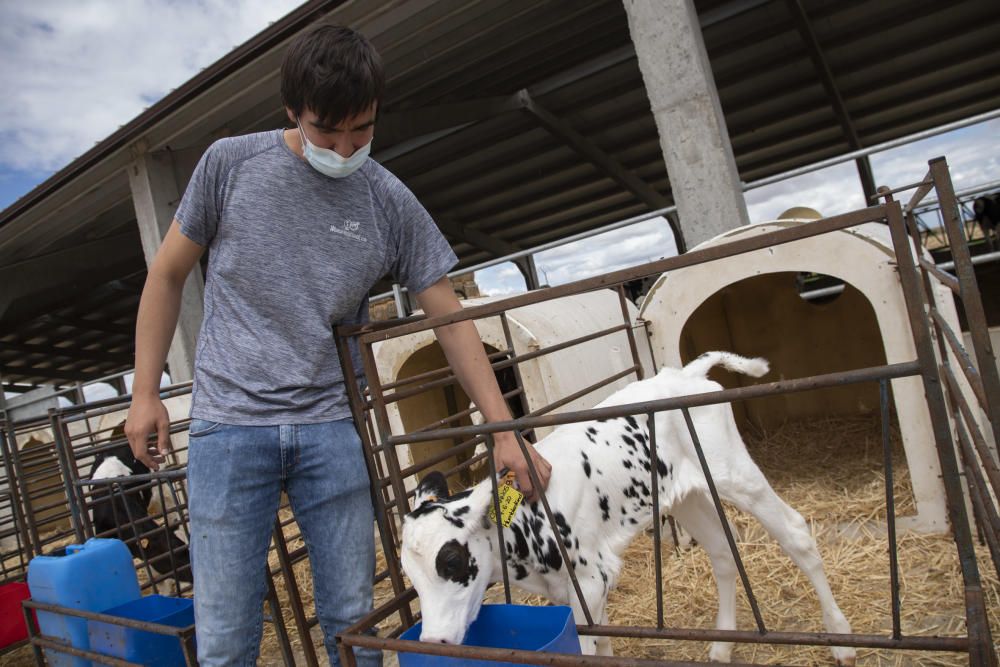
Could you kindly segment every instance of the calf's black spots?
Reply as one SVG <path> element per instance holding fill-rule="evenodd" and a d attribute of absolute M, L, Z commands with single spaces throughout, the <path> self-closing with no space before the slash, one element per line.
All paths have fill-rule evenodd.
<path fill-rule="evenodd" d="M 438 575 L 443 578 L 468 587 L 471 581 L 477 577 L 478 569 L 475 558 L 471 557 L 467 545 L 456 540 L 450 540 L 443 545 L 437 555 L 435 564 Z"/>
<path fill-rule="evenodd" d="M 607 495 L 602 495 L 599 499 L 599 506 L 601 510 L 602 514 L 602 521 L 608 521 L 610 516 L 609 499 Z"/>
<path fill-rule="evenodd" d="M 543 564 L 549 569 L 554 570 L 559 570 L 562 566 L 562 558 L 556 543 L 552 538 L 548 538 L 547 543 L 547 549 L 542 559 Z"/>
<path fill-rule="evenodd" d="M 527 540 L 521 530 L 516 524 L 512 524 L 510 528 L 514 535 L 515 542 L 513 551 L 519 559 L 524 559 L 528 557 L 529 551 Z"/>
<path fill-rule="evenodd" d="M 519 563 L 514 563 L 515 575 L 515 579 L 520 580 L 527 578 L 528 572 L 525 566 Z"/>
<path fill-rule="evenodd" d="M 582 466 L 586 476 L 589 478 L 591 477 L 591 466 L 587 454 L 584 452 L 582 452 Z"/>
<path fill-rule="evenodd" d="M 572 531 L 566 520 L 564 515 L 560 512 L 556 512 L 554 515 L 555 522 L 560 533 L 563 538 L 568 538 Z"/>

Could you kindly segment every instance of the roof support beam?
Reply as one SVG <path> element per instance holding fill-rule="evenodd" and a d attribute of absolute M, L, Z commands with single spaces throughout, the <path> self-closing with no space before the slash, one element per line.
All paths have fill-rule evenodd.
<path fill-rule="evenodd" d="M 46 355 L 50 357 L 62 358 L 82 362 L 100 362 L 122 364 L 129 364 L 134 362 L 133 355 L 122 353 L 108 353 L 101 350 L 89 350 L 76 347 L 59 347 L 48 345 L 2 342 L 4 348 L 26 354 Z"/>
<path fill-rule="evenodd" d="M 54 302 L 69 298 L 76 298 L 99 285 L 140 268 L 126 249 L 136 241 L 134 233 L 128 233 L 103 238 L 66 249 L 27 259 L 0 267 L 0 285 L 4 285 L 0 297 L 0 317 L 9 322 L 30 316 L 32 311 L 48 312 Z M 70 277 L 74 278 L 72 287 L 66 287 Z"/>
<path fill-rule="evenodd" d="M 26 378 L 42 378 L 57 381 L 64 384 L 75 381 L 79 381 L 84 382 L 92 379 L 101 373 L 99 371 L 91 372 L 83 372 L 76 370 L 64 370 L 49 368 L 38 368 L 31 366 L 16 367 L 5 365 L 0 365 L 0 373 L 4 374 L 5 380 L 13 378 L 18 376 Z"/>
<path fill-rule="evenodd" d="M 670 206 L 669 200 L 594 143 L 579 133 L 567 123 L 537 103 L 526 89 L 518 93 L 522 98 L 525 110 L 544 128 L 597 167 L 653 210 Z M 679 249 L 683 249 L 683 236 L 672 220 L 669 221 Z"/>
<path fill-rule="evenodd" d="M 515 94 L 466 101 L 379 114 L 377 128 L 380 137 L 384 133 L 389 134 L 390 143 L 447 129 L 464 124 L 484 121 L 509 112 L 521 109 L 523 104 L 519 96 Z"/>
<path fill-rule="evenodd" d="M 100 332 L 104 334 L 125 336 L 128 337 L 132 332 L 128 329 L 123 330 L 122 327 L 115 327 L 104 320 L 99 321 L 85 318 L 72 318 L 55 315 L 44 315 L 38 320 L 56 326 L 66 326 L 75 328 L 84 331 L 93 331 Z"/>
<path fill-rule="evenodd" d="M 464 227 L 455 221 L 438 219 L 437 222 L 444 233 L 455 238 L 466 242 L 489 253 L 496 258 L 520 252 L 523 248 L 489 235 L 470 227 Z M 531 290 L 536 289 L 540 286 L 534 260 L 529 256 L 511 260 L 518 268 L 524 277 L 527 289 Z"/>
<path fill-rule="evenodd" d="M 810 57 L 830 100 L 835 114 L 844 132 L 851 150 L 857 150 L 863 147 L 853 121 L 837 85 L 822 48 L 815 34 L 808 16 L 800 0 L 785 0 L 797 29 L 805 43 Z M 871 203 L 876 197 L 876 189 L 870 161 L 867 155 L 857 159 L 856 164 L 867 203 Z"/>

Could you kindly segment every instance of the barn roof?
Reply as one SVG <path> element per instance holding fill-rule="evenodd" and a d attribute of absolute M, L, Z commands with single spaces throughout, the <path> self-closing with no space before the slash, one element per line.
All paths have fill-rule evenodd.
<path fill-rule="evenodd" d="M 464 267 L 649 211 L 651 204 L 621 181 L 619 168 L 634 174 L 670 202 L 670 186 L 621 1 L 419 0 L 396 2 L 312 0 L 219 60 L 0 213 L 0 375 L 6 383 L 68 383 L 131 367 L 136 305 L 145 270 L 129 186 L 128 163 L 136 147 L 169 155 L 182 184 L 203 150 L 217 137 L 279 127 L 286 121 L 278 97 L 278 67 L 288 39 L 317 20 L 350 25 L 364 31 L 382 52 L 389 78 L 373 155 L 414 189 L 451 241 Z M 1000 107 L 1000 52 L 994 39 L 1000 28 L 1000 2 L 967 0 L 945 3 L 921 0 L 695 0 L 741 178 L 748 182 Z"/>

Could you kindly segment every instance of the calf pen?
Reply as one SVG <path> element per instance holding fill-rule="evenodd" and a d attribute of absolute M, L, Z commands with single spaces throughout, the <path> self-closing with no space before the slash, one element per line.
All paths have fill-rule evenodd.
<path fill-rule="evenodd" d="M 418 619 L 415 590 L 405 582 L 399 560 L 398 523 L 408 511 L 415 476 L 436 461 L 401 469 L 397 449 L 432 441 L 455 441 L 455 451 L 485 440 L 487 451 L 447 472 L 452 474 L 484 458 L 491 467 L 492 433 L 511 430 L 517 433 L 575 422 L 651 414 L 665 410 L 682 411 L 724 527 L 729 525 L 688 413 L 692 407 L 872 382 L 878 389 L 883 459 L 885 532 L 888 548 L 888 574 L 868 584 L 868 593 L 884 579 L 892 625 L 887 633 L 843 634 L 767 628 L 732 532 L 727 535 L 753 616 L 754 630 L 726 631 L 676 626 L 665 621 L 661 518 L 654 501 L 651 570 L 655 580 L 655 617 L 624 625 L 598 625 L 591 620 L 577 626 L 580 634 L 639 640 L 727 641 L 767 645 L 868 647 L 889 650 L 941 651 L 965 654 L 972 665 L 996 665 L 996 661 L 972 531 L 977 530 L 987 545 L 994 569 L 1000 572 L 1000 526 L 996 499 L 1000 484 L 996 460 L 973 413 L 983 408 L 993 429 L 999 428 L 1000 386 L 981 303 L 945 159 L 931 160 L 926 178 L 902 189 L 881 191 L 880 203 L 865 209 L 699 250 L 647 265 L 479 306 L 446 317 L 338 328 L 340 354 L 347 378 L 353 375 L 358 357 L 370 382 L 367 396 L 352 386 L 352 410 L 359 425 L 376 494 L 376 513 L 395 597 L 340 635 L 340 655 L 345 664 L 354 665 L 353 646 L 455 657 L 520 663 L 628 665 L 694 663 L 668 662 L 674 654 L 646 657 L 586 657 L 404 641 L 397 637 Z M 599 289 L 615 288 L 624 302 L 622 283 L 667 271 L 707 263 L 867 223 L 888 223 L 916 357 L 912 360 L 669 399 L 553 415 L 546 406 L 509 422 L 485 425 L 419 429 L 407 434 L 392 434 L 386 406 L 400 397 L 455 381 L 446 368 L 383 386 L 375 366 L 373 344 L 459 321 L 499 316 L 505 328 L 508 309 Z M 896 534 L 896 488 L 890 437 L 890 381 L 915 376 L 922 382 L 944 489 L 951 535 L 957 550 L 966 634 L 958 636 L 904 634 L 900 585 L 899 540 Z M 938 269 L 923 255 L 912 210 L 931 190 L 937 193 L 956 264 L 957 278 Z M 932 282 L 939 281 L 960 298 L 969 323 L 978 369 L 940 312 Z M 508 332 L 506 350 L 499 350 L 493 369 L 517 368 L 527 358 L 572 346 L 576 340 L 525 353 L 517 351 Z M 641 379 L 641 367 L 632 329 L 623 306 L 636 377 Z M 579 598 L 579 583 L 562 544 L 558 545 Z M 954 368 L 958 367 L 979 406 L 974 410 Z M 917 190 L 905 206 L 893 199 L 895 192 Z M 503 598 L 512 600 L 506 567 L 503 573 Z M 357 340 L 359 356 L 351 355 L 346 341 Z M 553 531 L 558 530 L 544 497 L 543 504 Z M 657 489 L 656 466 L 650 466 L 652 489 Z M 454 415 L 441 423 L 460 423 L 464 415 Z M 970 502 L 974 524 L 969 521 L 966 499 Z M 383 636 L 371 636 L 378 627 Z M 933 615 L 933 608 L 918 611 Z"/>
<path fill-rule="evenodd" d="M 23 579 L 27 562 L 32 556 L 56 552 L 67 543 L 81 543 L 92 537 L 121 538 L 132 551 L 141 590 L 146 594 L 160 592 L 189 598 L 193 593 L 185 546 L 154 552 L 149 546 L 170 531 L 187 543 L 189 536 L 185 476 L 188 418 L 175 417 L 169 428 L 175 449 L 159 472 L 104 479 L 92 479 L 97 458 L 128 446 L 121 425 L 129 399 L 117 398 L 51 411 L 47 419 L 7 425 L 10 444 L 16 436 L 40 432 L 44 426 L 51 440 L 43 450 L 53 460 L 38 473 L 57 480 L 62 501 L 59 514 L 49 518 L 32 511 L 30 500 L 41 493 L 53 493 L 49 486 L 32 495 L 27 485 L 34 477 L 18 474 L 25 466 L 16 455 L 7 457 L 12 490 L 22 496 L 19 512 L 27 546 L 9 566 L 15 568 L 15 578 Z M 301 579 L 307 555 L 300 532 L 285 502 L 274 525 L 268 561 L 263 661 L 270 664 L 318 666 L 317 644 L 310 631 L 317 625 L 316 615 L 308 612 Z M 181 642 L 187 664 L 197 665 L 193 647 L 194 627 L 178 628 L 68 609 L 63 607 L 27 601 L 24 607 L 95 620 L 132 629 L 176 636 Z M 96 664 L 130 664 L 109 656 L 70 647 L 57 638 L 43 635 L 32 618 L 26 616 L 34 664 L 45 665 L 42 649 L 52 649 L 88 659 Z M 191 390 L 190 383 L 162 389 L 160 397 L 167 403 L 186 400 Z M 94 510 L 111 505 L 116 526 L 102 530 L 94 523 Z M 135 500 L 143 494 L 150 499 L 145 517 L 134 514 Z M 27 664 L 32 658 L 25 657 L 14 664 Z"/>

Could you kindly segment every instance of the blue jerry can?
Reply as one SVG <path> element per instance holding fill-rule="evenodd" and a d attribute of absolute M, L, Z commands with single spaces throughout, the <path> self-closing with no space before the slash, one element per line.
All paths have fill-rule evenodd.
<path fill-rule="evenodd" d="M 63 556 L 37 556 L 29 562 L 27 581 L 33 601 L 53 604 L 78 610 L 99 612 L 140 598 L 140 590 L 131 555 L 125 544 L 121 540 L 92 538 L 83 545 L 68 545 Z M 50 612 L 38 611 L 37 616 L 40 630 L 43 634 L 61 639 L 80 649 L 89 650 L 87 620 Z M 47 663 L 53 667 L 90 667 L 90 661 L 45 648 Z"/>

